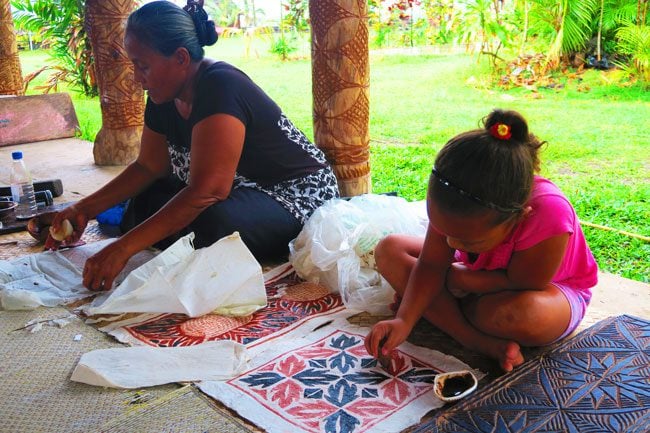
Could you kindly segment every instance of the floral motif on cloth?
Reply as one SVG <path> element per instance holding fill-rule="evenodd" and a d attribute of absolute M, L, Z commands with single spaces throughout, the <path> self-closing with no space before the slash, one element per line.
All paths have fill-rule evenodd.
<path fill-rule="evenodd" d="M 399 431 L 418 421 L 426 412 L 443 404 L 432 393 L 435 375 L 442 372 L 469 368 L 458 360 L 435 351 L 405 343 L 392 353 L 393 362 L 389 369 L 385 369 L 366 352 L 363 341 L 368 330 L 348 324 L 343 318 L 321 328 L 317 325 L 318 319 L 312 319 L 289 333 L 279 336 L 271 336 L 259 344 L 251 354 L 254 367 L 235 378 L 222 382 L 204 382 L 199 385 L 202 391 L 242 414 L 268 432 L 389 432 Z"/>

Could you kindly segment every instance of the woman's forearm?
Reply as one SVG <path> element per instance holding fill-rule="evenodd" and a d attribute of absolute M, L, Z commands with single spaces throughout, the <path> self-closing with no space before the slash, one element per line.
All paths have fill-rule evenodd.
<path fill-rule="evenodd" d="M 221 200 L 221 198 L 199 192 L 188 187 L 186 187 L 178 193 L 163 207 L 156 213 L 123 236 L 120 241 L 132 255 L 178 232 L 189 225 L 198 215 L 211 205 Z"/>
<path fill-rule="evenodd" d="M 97 191 L 81 200 L 76 204 L 77 208 L 89 218 L 93 218 L 98 214 L 111 207 L 140 193 L 161 176 L 151 172 L 136 161 L 127 166 L 124 170 L 113 179 Z"/>

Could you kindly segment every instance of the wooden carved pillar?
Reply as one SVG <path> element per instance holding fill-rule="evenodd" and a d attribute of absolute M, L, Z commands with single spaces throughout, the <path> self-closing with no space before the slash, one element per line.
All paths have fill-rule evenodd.
<path fill-rule="evenodd" d="M 15 30 L 9 0 L 0 0 L 0 95 L 21 95 L 23 92 L 23 86 L 22 73 L 18 53 Z"/>
<path fill-rule="evenodd" d="M 143 123 L 144 105 L 144 93 L 142 87 L 134 79 L 133 67 L 126 54 L 123 43 L 125 31 L 125 21 L 136 5 L 135 0 L 86 0 L 86 30 L 89 35 L 94 56 L 96 74 L 102 114 L 102 127 L 95 140 L 93 153 L 96 165 L 119 165 L 128 164 L 136 158 L 138 153 Z"/>
<path fill-rule="evenodd" d="M 312 78 L 314 133 L 316 145 L 324 151 L 333 166 L 342 196 L 352 196 L 370 192 L 371 186 L 369 156 L 369 70 L 367 4 L 367 0 L 320 0 L 308 2 L 312 28 Z"/>

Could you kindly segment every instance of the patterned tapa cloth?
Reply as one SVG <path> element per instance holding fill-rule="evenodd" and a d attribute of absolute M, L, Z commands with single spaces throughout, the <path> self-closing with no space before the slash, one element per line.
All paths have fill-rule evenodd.
<path fill-rule="evenodd" d="M 387 433 L 398 432 L 420 421 L 427 412 L 444 404 L 432 392 L 435 377 L 438 373 L 469 369 L 467 365 L 450 356 L 428 349 L 404 343 L 391 354 L 392 361 L 389 367 L 383 367 L 365 351 L 364 338 L 369 330 L 350 324 L 340 314 L 331 316 L 332 322 L 322 317 L 310 319 L 286 334 L 270 334 L 250 351 L 252 361 L 249 369 L 237 377 L 226 381 L 201 382 L 200 389 L 253 422 L 268 432 L 332 432 L 366 432 Z M 482 373 L 474 372 L 480 378 Z"/>
<path fill-rule="evenodd" d="M 394 361 L 390 371 L 384 369 L 365 351 L 363 340 L 369 329 L 349 324 L 345 319 L 359 312 L 344 308 L 340 295 L 329 293 L 325 286 L 302 281 L 290 265 L 283 265 L 265 274 L 268 306 L 246 317 L 230 317 L 213 314 L 192 318 L 179 314 L 132 314 L 91 318 L 100 329 L 131 345 L 174 346 L 187 346 L 220 339 L 230 339 L 247 345 L 252 362 L 249 370 L 227 382 L 205 382 L 200 385 L 201 390 L 269 432 L 390 432 L 399 431 L 420 421 L 427 412 L 444 404 L 432 392 L 434 378 L 437 373 L 471 368 L 455 358 L 438 352 L 404 343 L 394 354 Z"/>
<path fill-rule="evenodd" d="M 228 339 L 251 346 L 260 338 L 271 334 L 286 332 L 311 317 L 333 314 L 344 310 L 343 302 L 338 294 L 331 294 L 323 285 L 306 282 L 300 279 L 290 265 L 283 265 L 264 274 L 268 303 L 266 307 L 250 315 L 239 317 L 233 317 L 211 314 L 193 318 L 180 314 L 128 314 L 120 316 L 93 317 L 91 321 L 101 330 L 108 333 L 123 342 L 133 345 L 147 345 L 163 347 L 188 346 L 216 340 Z M 349 316 L 357 312 L 346 310 Z"/>
<path fill-rule="evenodd" d="M 418 433 L 447 432 L 650 432 L 650 321 L 626 315 L 603 320 L 547 353 L 529 361 L 513 372 L 493 382 L 463 402 L 443 412 L 435 418 L 416 429 Z"/>

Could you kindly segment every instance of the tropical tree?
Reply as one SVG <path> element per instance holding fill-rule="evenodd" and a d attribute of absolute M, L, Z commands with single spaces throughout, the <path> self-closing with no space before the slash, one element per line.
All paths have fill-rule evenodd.
<path fill-rule="evenodd" d="M 601 0 L 532 0 L 532 5 L 530 13 L 533 18 L 535 31 L 542 35 L 547 35 L 551 37 L 550 47 L 547 53 L 547 64 L 552 68 L 559 66 L 561 56 L 569 54 L 583 49 L 592 36 L 592 25 Z"/>
<path fill-rule="evenodd" d="M 453 38 L 453 34 L 457 25 L 457 20 L 455 19 L 457 15 L 457 11 L 454 4 L 457 3 L 453 0 L 422 0 L 422 6 L 430 27 L 430 32 L 432 41 L 445 44 L 451 42 Z"/>
<path fill-rule="evenodd" d="M 32 79 L 43 71 L 48 69 L 53 71 L 43 88 L 47 92 L 51 90 L 57 90 L 59 82 L 63 81 L 71 84 L 88 96 L 97 96 L 97 88 L 94 75 L 93 58 L 89 39 L 84 28 L 84 0 L 12 0 L 11 4 L 15 10 L 13 16 L 18 28 L 35 32 L 40 32 L 51 45 L 51 55 L 56 61 L 56 65 L 44 67 L 27 77 L 26 81 Z"/>
<path fill-rule="evenodd" d="M 626 70 L 634 75 L 638 75 L 645 83 L 650 83 L 650 26 L 645 24 L 636 24 L 632 22 L 627 22 L 617 30 L 616 37 L 618 42 L 617 47 L 622 54 L 629 56 L 631 62 L 629 66 L 623 65 Z"/>
<path fill-rule="evenodd" d="M 206 2 L 204 6 L 206 11 L 211 17 L 211 18 L 218 26 L 225 27 L 232 27 L 236 23 L 238 16 L 242 11 L 239 5 L 234 0 L 217 0 L 210 2 Z"/>
<path fill-rule="evenodd" d="M 467 0 L 458 2 L 465 7 L 460 20 L 463 24 L 459 28 L 459 40 L 468 46 L 478 42 L 480 54 L 491 55 L 493 66 L 499 58 L 499 50 L 504 47 L 510 46 L 518 27 L 512 19 L 514 12 L 514 6 L 506 8 L 503 2 L 492 0 Z"/>

